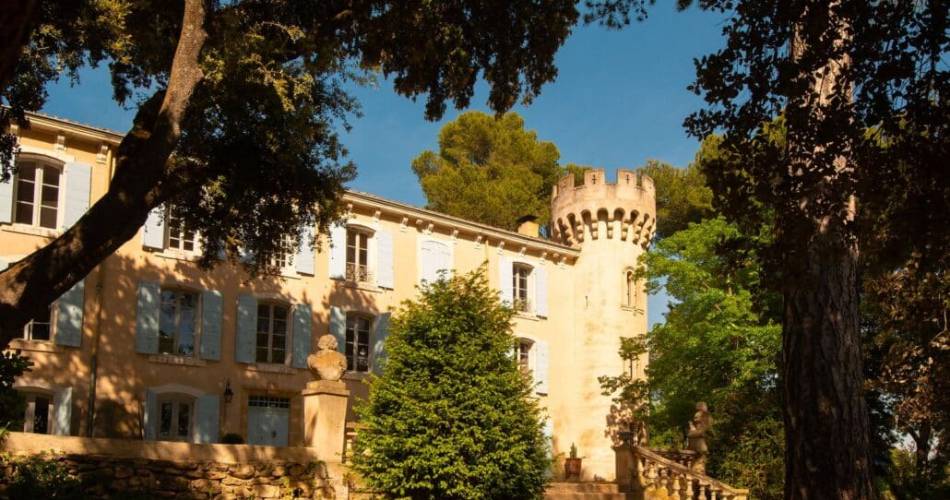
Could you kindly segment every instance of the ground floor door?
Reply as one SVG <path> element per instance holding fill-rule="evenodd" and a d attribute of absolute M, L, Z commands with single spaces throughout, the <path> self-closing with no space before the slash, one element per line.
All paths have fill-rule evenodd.
<path fill-rule="evenodd" d="M 264 396 L 250 396 L 248 404 L 248 422 L 247 443 L 254 445 L 288 446 L 289 438 L 289 429 L 290 403 L 289 399 Z"/>

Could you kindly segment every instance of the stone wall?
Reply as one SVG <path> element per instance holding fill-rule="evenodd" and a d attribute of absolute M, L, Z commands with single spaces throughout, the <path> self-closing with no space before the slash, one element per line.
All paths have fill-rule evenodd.
<path fill-rule="evenodd" d="M 342 464 L 320 462 L 312 450 L 305 448 L 283 448 L 241 445 L 207 445 L 51 436 L 17 433 L 10 433 L 1 446 L 10 458 L 3 460 L 0 481 L 0 498 L 15 469 L 18 460 L 41 454 L 63 465 L 70 475 L 79 479 L 84 496 L 100 498 L 122 498 L 139 495 L 143 498 L 348 498 L 347 486 L 342 482 L 343 470 Z"/>

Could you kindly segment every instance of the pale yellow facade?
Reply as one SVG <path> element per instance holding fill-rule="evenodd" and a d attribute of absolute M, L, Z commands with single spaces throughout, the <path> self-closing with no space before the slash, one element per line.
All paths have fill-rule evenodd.
<path fill-rule="evenodd" d="M 385 334 L 387 314 L 417 295 L 420 282 L 442 267 L 461 274 L 486 266 L 489 282 L 504 298 L 524 307 L 514 320 L 514 334 L 523 340 L 524 361 L 537 380 L 537 396 L 550 417 L 548 428 L 556 454 L 566 453 L 573 442 L 584 459 L 584 476 L 612 479 L 615 459 L 605 432 L 610 399 L 602 395 L 596 378 L 632 369 L 641 377 L 644 363 L 624 367 L 617 354 L 621 338 L 646 334 L 646 298 L 640 283 L 631 282 L 629 273 L 652 236 L 655 210 L 652 180 L 621 170 L 616 183 L 607 184 L 603 170 L 588 172 L 584 185 L 575 186 L 571 178 L 562 179 L 554 193 L 551 239 L 502 230 L 358 192 L 347 192 L 345 224 L 320 237 L 319 248 L 290 257 L 282 275 L 249 278 L 237 264 L 224 263 L 207 272 L 195 264 L 201 236 L 195 237 L 193 250 L 172 249 L 169 219 L 155 219 L 86 277 L 80 291 L 52 307 L 50 332 L 14 341 L 11 346 L 29 356 L 36 365 L 15 383 L 30 399 L 28 424 L 43 432 L 83 436 L 216 442 L 230 432 L 253 444 L 301 446 L 304 442 L 302 391 L 312 377 L 299 358 L 315 350 L 318 336 L 330 333 L 367 355 L 351 355 L 353 366 L 366 363 L 366 373 L 355 369 L 344 377 L 351 394 L 347 420 L 356 421 L 351 404 L 367 394 L 364 380 L 373 369 Z M 68 224 L 85 192 L 90 205 L 106 191 L 114 166 L 112 154 L 121 137 L 111 132 L 44 116 L 31 116 L 31 128 L 16 130 L 22 148 L 17 161 L 59 169 L 60 179 L 56 195 L 16 178 L 0 199 L 10 210 L 0 209 L 0 267 L 5 267 L 46 243 Z M 150 315 L 164 332 L 166 309 L 175 329 L 188 322 L 188 340 L 156 341 Z M 49 228 L 53 215 L 23 201 L 28 188 L 57 210 L 55 227 Z M 347 230 L 363 236 L 348 259 L 345 251 Z"/>

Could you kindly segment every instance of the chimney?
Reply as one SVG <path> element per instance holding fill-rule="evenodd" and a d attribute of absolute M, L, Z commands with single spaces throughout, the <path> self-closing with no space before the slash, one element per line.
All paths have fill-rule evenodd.
<path fill-rule="evenodd" d="M 539 237 L 539 225 L 537 222 L 537 217 L 533 215 L 528 215 L 520 217 L 517 221 L 517 233 L 535 238 Z"/>

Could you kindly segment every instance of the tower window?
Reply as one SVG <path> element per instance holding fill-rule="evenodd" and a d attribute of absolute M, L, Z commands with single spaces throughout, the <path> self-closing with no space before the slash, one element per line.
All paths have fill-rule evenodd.
<path fill-rule="evenodd" d="M 625 281 L 624 292 L 623 305 L 630 308 L 636 307 L 636 278 L 633 271 L 627 271 L 625 274 Z"/>

